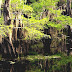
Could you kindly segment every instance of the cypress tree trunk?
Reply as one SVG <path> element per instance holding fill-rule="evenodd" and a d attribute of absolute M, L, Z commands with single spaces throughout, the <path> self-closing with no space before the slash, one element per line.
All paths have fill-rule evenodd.
<path fill-rule="evenodd" d="M 9 7 L 10 5 L 10 0 L 5 0 L 3 10 L 4 22 L 5 25 L 10 25 L 11 23 L 11 21 L 10 16 L 11 18 L 10 13 Z M 7 44 L 5 45 L 7 49 L 7 54 L 9 52 L 11 55 L 12 57 L 12 54 L 15 55 L 15 49 L 12 42 L 12 33 L 13 29 L 11 28 L 10 27 L 11 31 L 12 32 L 8 33 L 7 32 L 8 38 L 6 36 L 7 42 Z M 6 42 L 5 40 L 4 43 Z M 5 39 L 5 38 L 4 37 L 4 39 Z"/>
<path fill-rule="evenodd" d="M 9 4 L 10 0 L 5 0 L 4 7 L 3 12 L 4 10 L 3 16 L 4 14 L 4 20 L 6 25 L 8 18 L 9 20 Z"/>
<path fill-rule="evenodd" d="M 0 0 L 0 18 L 1 16 L 1 8 L 2 0 Z"/>
<path fill-rule="evenodd" d="M 0 35 L 0 43 L 2 43 L 2 35 Z"/>
<path fill-rule="evenodd" d="M 71 15 L 71 0 L 67 0 L 67 14 L 70 15 Z"/>

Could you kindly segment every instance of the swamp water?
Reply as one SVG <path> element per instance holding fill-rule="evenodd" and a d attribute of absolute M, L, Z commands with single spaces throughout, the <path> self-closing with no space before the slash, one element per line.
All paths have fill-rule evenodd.
<path fill-rule="evenodd" d="M 18 59 L 20 58 L 13 60 L 9 60 L 1 59 L 0 62 L 0 72 L 72 72 L 72 56 L 60 56 L 56 55 L 50 56 L 36 55 L 31 55 L 30 57 L 30 55 L 24 58 L 22 58 Z"/>

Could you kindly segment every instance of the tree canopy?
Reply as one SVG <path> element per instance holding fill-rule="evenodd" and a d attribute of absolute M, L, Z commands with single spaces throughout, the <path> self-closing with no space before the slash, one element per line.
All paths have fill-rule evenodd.
<path fill-rule="evenodd" d="M 57 8 L 58 8 L 57 5 L 57 4 L 59 0 L 30 0 L 30 3 L 28 4 L 27 0 L 10 0 L 9 5 L 9 17 L 11 20 L 11 24 L 9 25 L 4 25 L 5 21 L 4 22 L 3 13 L 2 16 L 0 19 L 0 28 L 1 26 L 0 30 L 0 34 L 5 35 L 7 34 L 5 33 L 9 33 L 13 31 L 10 30 L 14 27 L 13 22 L 13 20 L 16 19 L 19 25 L 18 19 L 19 21 L 20 19 L 20 22 L 23 26 L 22 30 L 25 30 L 25 28 L 28 32 L 26 40 L 27 39 L 39 39 L 45 36 L 46 36 L 43 31 L 45 28 L 49 28 L 47 27 L 46 26 L 46 25 L 57 28 L 59 30 L 60 30 L 66 25 L 71 25 L 72 21 L 72 18 L 69 16 L 65 16 L 61 14 L 63 10 L 58 9 L 58 11 Z M 52 20 L 50 22 L 50 16 L 52 16 Z M 3 1 L 2 5 L 4 3 L 6 2 L 3 0 L 2 0 Z M 27 18 L 23 16 L 26 15 L 27 17 Z M 44 15 L 44 14 L 45 12 L 45 16 L 42 15 Z M 47 16 L 46 14 L 47 11 Z M 42 17 L 43 16 L 43 19 Z M 9 28 L 10 27 L 12 28 Z"/>

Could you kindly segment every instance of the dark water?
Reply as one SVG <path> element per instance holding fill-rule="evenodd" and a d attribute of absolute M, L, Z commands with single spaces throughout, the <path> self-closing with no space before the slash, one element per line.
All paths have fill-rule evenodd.
<path fill-rule="evenodd" d="M 6 61 L 2 60 L 0 62 L 0 72 L 72 72 L 72 65 L 71 60 L 72 62 L 72 57 L 60 57 L 62 58 L 58 58 L 44 59 L 46 60 L 41 59 L 37 60 L 39 59 L 33 60 L 31 61 L 26 59 L 22 60 L 15 60 L 13 61 L 9 60 L 11 61 L 5 60 Z"/>

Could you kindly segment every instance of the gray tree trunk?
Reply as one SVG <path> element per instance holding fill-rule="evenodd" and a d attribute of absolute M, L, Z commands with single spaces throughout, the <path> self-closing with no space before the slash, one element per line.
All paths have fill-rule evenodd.
<path fill-rule="evenodd" d="M 1 8 L 2 0 L 0 0 L 0 18 L 1 16 Z"/>
<path fill-rule="evenodd" d="M 71 15 L 71 0 L 67 0 L 67 14 L 70 15 Z"/>
<path fill-rule="evenodd" d="M 4 7 L 3 12 L 4 10 L 3 16 L 4 14 L 4 20 L 6 25 L 8 18 L 9 20 L 9 4 L 10 0 L 5 0 Z"/>

